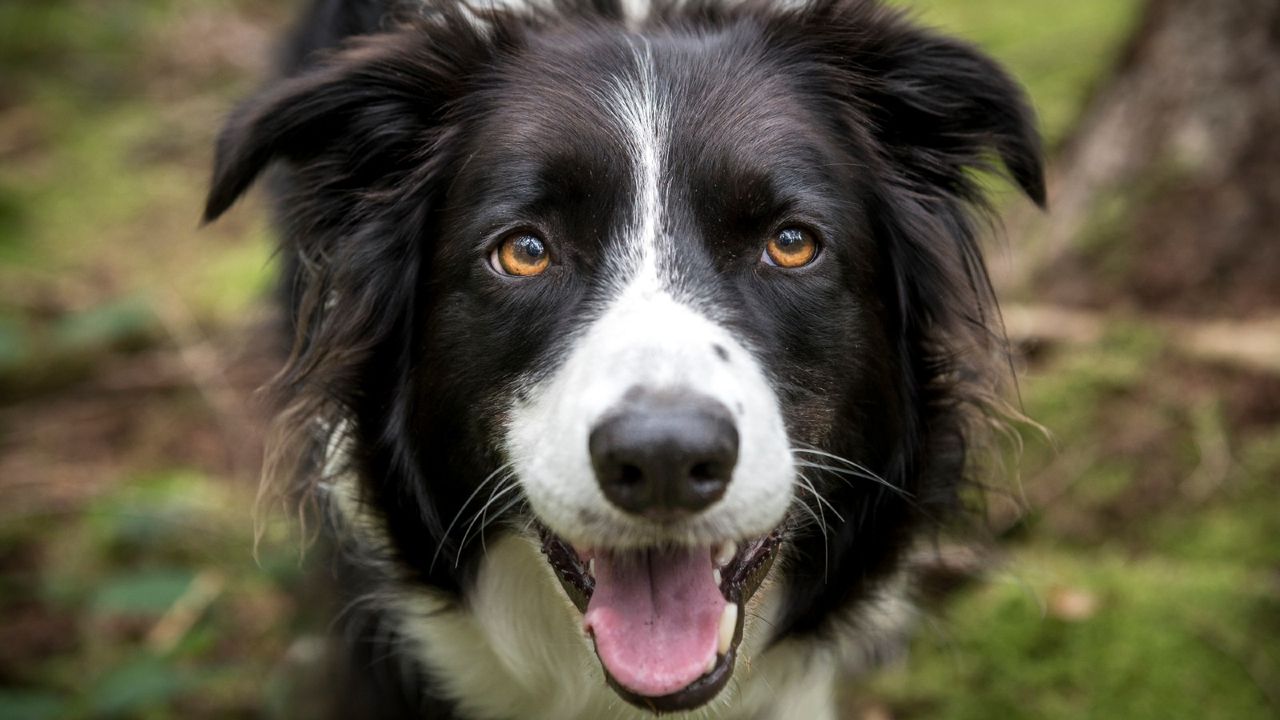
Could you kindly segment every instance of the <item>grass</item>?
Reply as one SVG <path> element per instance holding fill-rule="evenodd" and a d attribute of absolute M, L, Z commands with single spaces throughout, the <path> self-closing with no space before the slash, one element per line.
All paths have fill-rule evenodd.
<path fill-rule="evenodd" d="M 1280 605 L 1262 569 L 1216 559 L 1195 563 L 1104 550 L 1090 553 L 1039 547 L 1021 550 L 1005 576 L 964 597 L 951 608 L 945 634 L 925 632 L 916 642 L 910 662 L 880 680 L 877 688 L 906 715 L 960 720 L 974 718 L 1265 718 L 1275 712 L 1274 668 L 1279 653 L 1253 642 L 1250 629 L 1277 617 Z"/>
<path fill-rule="evenodd" d="M 253 202 L 210 228 L 196 225 L 218 119 L 262 72 L 270 33 L 287 19 L 288 7 L 252 0 L 21 1 L 0 5 L 0 260 L 0 540 L 0 718 L 155 718 L 283 717 L 320 623 L 293 532 L 284 522 L 270 525 L 258 562 L 252 556 L 253 454 L 260 432 L 242 397 L 270 368 L 239 378 L 233 364 L 272 281 L 268 224 Z M 1054 431 L 1054 445 L 1030 439 L 1022 463 L 1023 488 L 1031 506 L 1000 545 L 1007 562 L 990 582 L 963 592 L 923 626 L 908 658 L 860 693 L 857 707 L 898 718 L 1268 718 L 1280 708 L 1280 504 L 1272 479 L 1280 476 L 1280 387 L 1276 380 L 1180 362 L 1141 317 L 1119 317 L 1096 346 L 1045 349 L 1030 358 L 1021 391 L 1027 413 Z M 1137 0 L 1039 3 L 986 0 L 901 0 L 927 22 L 970 38 L 1007 63 L 1028 88 L 1051 143 L 1060 142 L 1136 20 Z"/>

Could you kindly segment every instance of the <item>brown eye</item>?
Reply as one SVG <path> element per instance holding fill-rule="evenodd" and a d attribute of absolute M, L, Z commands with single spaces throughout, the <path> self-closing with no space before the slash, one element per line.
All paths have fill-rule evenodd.
<path fill-rule="evenodd" d="M 495 271 L 512 276 L 532 276 L 540 274 L 548 268 L 550 263 L 550 254 L 544 241 L 535 235 L 523 232 L 508 235 L 492 253 L 490 262 Z"/>
<path fill-rule="evenodd" d="M 788 227 L 777 232 L 769 241 L 760 260 L 767 264 L 788 269 L 798 268 L 811 263 L 818 254 L 818 244 L 812 233 L 797 227 Z"/>

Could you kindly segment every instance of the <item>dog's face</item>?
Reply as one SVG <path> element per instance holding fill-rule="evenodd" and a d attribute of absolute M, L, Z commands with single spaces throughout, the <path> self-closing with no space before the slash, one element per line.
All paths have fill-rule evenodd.
<path fill-rule="evenodd" d="M 484 364 L 486 410 L 495 421 L 484 433 L 500 447 L 537 519 L 560 538 L 582 548 L 646 548 L 664 544 L 699 545 L 767 536 L 787 514 L 795 478 L 788 424 L 809 435 L 827 422 L 835 404 L 813 392 L 859 381 L 839 367 L 858 326 L 859 304 L 840 265 L 860 262 L 858 205 L 842 188 L 849 160 L 802 109 L 810 99 L 788 87 L 793 79 L 755 54 L 732 51 L 736 38 L 642 38 L 613 33 L 574 39 L 538 39 L 478 97 L 463 168 L 448 193 L 434 266 L 442 275 L 433 308 L 466 321 L 435 325 L 426 341 L 428 354 L 458 353 L 450 362 Z"/>
<path fill-rule="evenodd" d="M 811 631 L 845 612 L 891 572 L 920 522 L 953 502 L 960 466 L 957 376 L 983 364 L 952 355 L 981 333 L 984 280 L 963 206 L 973 198 L 969 170 L 994 148 L 1032 196 L 1040 195 L 1037 147 L 1017 90 L 995 67 L 966 47 L 924 35 L 864 2 L 797 13 L 715 11 L 641 31 L 609 18 L 446 18 L 367 42 L 250 105 L 226 134 L 209 212 L 219 214 L 272 156 L 293 160 L 295 177 L 284 204 L 298 253 L 319 266 L 303 302 L 301 352 L 285 387 L 352 426 L 353 461 L 399 564 L 422 583 L 466 594 L 468 568 L 483 560 L 479 538 L 509 531 L 535 536 L 568 598 L 576 605 L 611 684 L 630 702 L 661 710 L 697 707 L 717 694 L 731 675 L 751 597 L 769 576 L 786 612 L 774 619 L 778 635 Z"/>

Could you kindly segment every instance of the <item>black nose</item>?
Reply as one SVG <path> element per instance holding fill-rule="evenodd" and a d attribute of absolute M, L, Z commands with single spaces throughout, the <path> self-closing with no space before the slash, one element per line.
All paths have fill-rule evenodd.
<path fill-rule="evenodd" d="M 673 518 L 701 511 L 724 495 L 737 460 L 739 437 L 731 414 L 721 403 L 702 396 L 633 392 L 627 394 L 622 408 L 606 417 L 592 431 L 589 438 L 589 450 L 598 481 L 606 497 L 624 511 L 660 520 Z"/>

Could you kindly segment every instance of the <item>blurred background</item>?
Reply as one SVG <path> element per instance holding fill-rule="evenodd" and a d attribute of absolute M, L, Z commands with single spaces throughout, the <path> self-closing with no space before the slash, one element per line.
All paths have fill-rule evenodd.
<path fill-rule="evenodd" d="M 1024 449 L 986 505 L 997 543 L 980 561 L 954 552 L 907 657 L 867 684 L 851 685 L 843 703 L 849 718 L 1280 718 L 1280 3 L 1270 0 L 899 0 L 927 22 L 971 39 L 1005 62 L 1028 87 L 1052 153 L 1051 214 L 1042 216 L 1002 183 L 991 182 L 1004 227 L 988 255 L 1016 350 L 1022 407 L 1051 434 L 1021 427 Z M 214 134 L 224 113 L 265 75 L 275 39 L 298 3 L 260 0 L 0 0 L 0 718 L 287 718 L 300 669 L 315 661 L 325 625 L 296 531 L 284 517 L 269 521 L 255 558 L 252 516 L 264 418 L 252 391 L 272 373 L 272 242 L 260 195 L 210 227 L 197 226 Z M 987 568 L 983 580 L 965 582 L 976 564 Z"/>

